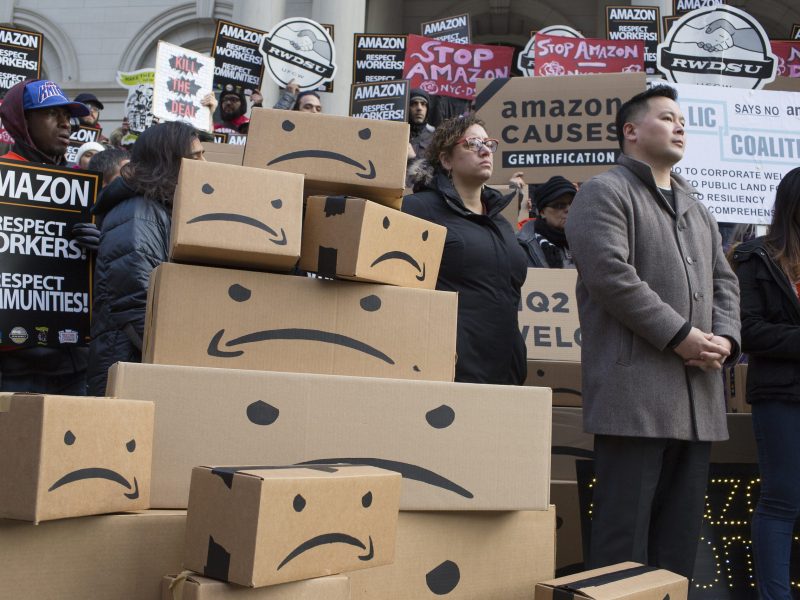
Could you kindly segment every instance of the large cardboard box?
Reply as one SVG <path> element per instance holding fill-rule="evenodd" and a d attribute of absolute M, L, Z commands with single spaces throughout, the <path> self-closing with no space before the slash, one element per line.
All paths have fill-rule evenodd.
<path fill-rule="evenodd" d="M 205 142 L 202 145 L 204 149 L 204 157 L 207 162 L 235 165 L 241 166 L 243 161 L 244 151 L 244 146 L 240 145 Z"/>
<path fill-rule="evenodd" d="M 535 587 L 535 600 L 585 599 L 608 600 L 624 599 L 649 600 L 686 600 L 688 596 L 688 580 L 684 577 L 668 571 L 631 562 L 627 562 L 539 583 Z"/>
<path fill-rule="evenodd" d="M 349 573 L 352 600 L 380 599 L 385 600 L 431 599 L 444 596 L 449 600 L 530 600 L 534 586 L 539 581 L 551 578 L 554 572 L 555 512 L 552 507 L 545 511 L 494 512 L 484 513 L 400 512 L 396 556 L 393 565 Z"/>
<path fill-rule="evenodd" d="M 278 170 L 305 174 L 305 194 L 349 194 L 365 198 L 398 208 L 404 188 L 409 130 L 409 124 L 403 123 L 291 111 L 255 108 L 252 112 L 243 162 L 245 166 Z"/>
<path fill-rule="evenodd" d="M 185 567 L 207 576 L 251 587 L 260 587 L 389 564 L 393 561 L 401 482 L 399 473 L 368 466 L 333 465 L 310 465 L 306 467 L 197 467 L 193 470 L 187 519 Z"/>
<path fill-rule="evenodd" d="M 725 390 L 727 409 L 728 413 L 751 413 L 751 405 L 747 403 L 746 398 L 747 364 L 738 364 L 731 368 L 725 368 Z"/>
<path fill-rule="evenodd" d="M 550 389 L 542 388 L 445 383 L 118 363 L 109 370 L 108 394 L 154 400 L 156 407 L 152 503 L 161 507 L 186 507 L 191 469 L 198 464 L 286 465 L 302 462 L 354 462 L 392 469 L 404 475 L 401 510 L 545 510 L 549 503 L 551 418 Z"/>
<path fill-rule="evenodd" d="M 61 600 L 71 599 L 156 600 L 160 599 L 160 586 L 164 572 L 180 572 L 183 551 L 186 511 L 144 511 L 139 512 L 77 518 L 46 522 L 36 526 L 20 521 L 0 520 L 0 597 L 10 599 Z"/>
<path fill-rule="evenodd" d="M 363 199 L 343 196 L 313 196 L 308 198 L 303 227 L 302 249 L 299 267 L 304 270 L 319 273 L 326 276 L 402 286 L 435 289 L 446 236 L 446 228 L 427 221 Z"/>
<path fill-rule="evenodd" d="M 455 369 L 457 298 L 455 293 L 233 270 L 164 263 L 153 271 L 149 287 L 143 360 L 150 363 L 399 378 L 452 381 Z"/>
<path fill-rule="evenodd" d="M 577 273 L 576 269 L 550 269 L 528 268 L 526 280 L 521 291 L 521 299 L 519 317 L 519 326 L 526 344 L 528 360 L 581 362 L 581 333 L 575 292 Z"/>
<path fill-rule="evenodd" d="M 47 520 L 145 508 L 149 507 L 154 408 L 153 402 L 103 398 L 25 394 L 0 394 L 0 517 L 38 522 Z"/>
<path fill-rule="evenodd" d="M 211 164 L 183 158 L 174 198 L 170 246 L 170 259 L 180 262 L 271 270 L 292 270 L 300 256 L 303 200 L 303 175 L 221 164 Z"/>
<path fill-rule="evenodd" d="M 162 593 L 161 600 L 350 600 L 350 584 L 347 575 L 335 575 L 296 582 L 292 582 L 263 588 L 247 588 L 200 576 L 186 571 L 179 576 L 165 576 L 162 581 Z"/>
<path fill-rule="evenodd" d="M 553 390 L 553 406 L 569 406 L 578 407 L 582 406 L 582 383 L 581 364 L 575 362 L 559 361 L 527 360 L 527 377 L 524 385 L 543 387 L 549 387 Z"/>

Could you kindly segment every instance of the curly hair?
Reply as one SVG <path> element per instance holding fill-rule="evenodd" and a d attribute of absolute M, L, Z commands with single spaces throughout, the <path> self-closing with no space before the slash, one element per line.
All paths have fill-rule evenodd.
<path fill-rule="evenodd" d="M 446 120 L 439 124 L 434 133 L 431 144 L 428 149 L 426 158 L 433 167 L 438 170 L 443 170 L 439 157 L 441 153 L 449 154 L 456 145 L 457 140 L 461 138 L 469 127 L 473 125 L 478 125 L 485 128 L 485 123 L 474 114 L 471 114 L 465 117 L 459 116 Z"/>

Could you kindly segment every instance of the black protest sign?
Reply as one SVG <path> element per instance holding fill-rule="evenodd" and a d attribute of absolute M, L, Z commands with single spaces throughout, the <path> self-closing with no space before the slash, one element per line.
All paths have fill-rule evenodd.
<path fill-rule="evenodd" d="M 259 51 L 259 45 L 266 32 L 230 22 L 218 20 L 216 34 L 211 54 L 215 60 L 213 86 L 216 91 L 224 90 L 226 85 L 232 85 L 235 90 L 256 90 L 260 88 L 264 70 L 263 58 Z"/>
<path fill-rule="evenodd" d="M 379 82 L 351 85 L 350 110 L 350 116 L 379 120 L 385 120 L 406 122 L 409 97 L 409 82 L 405 80 Z"/>
<path fill-rule="evenodd" d="M 665 16 L 661 19 L 663 19 L 663 33 L 665 37 L 671 28 L 681 17 L 677 16 Z"/>
<path fill-rule="evenodd" d="M 10 347 L 43 346 L 66 347 L 84 344 L 88 341 L 92 298 L 92 259 L 69 234 L 74 224 L 93 221 L 90 210 L 95 201 L 100 178 L 98 173 L 16 161 L 0 160 L 0 302 L 0 346 Z"/>
<path fill-rule="evenodd" d="M 236 134 L 232 133 L 228 134 L 228 138 L 227 143 L 231 145 L 238 145 L 242 146 L 246 145 L 247 139 L 247 134 Z"/>
<path fill-rule="evenodd" d="M 446 18 L 421 23 L 421 35 L 427 37 L 439 40 L 463 44 L 471 44 L 470 23 L 469 13 Z"/>
<path fill-rule="evenodd" d="M 25 31 L 7 27 L 0 27 L 0 92 L 7 91 L 16 84 L 27 79 L 36 79 L 40 77 L 42 54 L 43 37 L 41 33 Z"/>
<path fill-rule="evenodd" d="M 606 6 L 607 26 L 607 39 L 612 40 L 643 40 L 645 45 L 645 69 L 648 74 L 656 74 L 657 52 L 657 47 L 659 43 L 659 30 L 660 12 L 657 6 Z"/>
<path fill-rule="evenodd" d="M 79 148 L 85 143 L 90 142 L 99 142 L 101 132 L 101 128 L 92 127 L 81 125 L 73 125 L 68 146 L 66 153 L 66 158 L 67 162 L 72 163 L 76 162 L 77 153 Z"/>
<path fill-rule="evenodd" d="M 672 14 L 679 17 L 684 15 L 687 13 L 700 8 L 707 8 L 715 6 L 727 4 L 727 0 L 673 0 L 673 9 Z"/>
<path fill-rule="evenodd" d="M 407 35 L 388 35 L 354 34 L 353 80 L 355 84 L 397 80 L 402 78 L 404 63 Z"/>
<path fill-rule="evenodd" d="M 790 39 L 793 40 L 800 40 L 800 24 L 793 24 Z"/>
<path fill-rule="evenodd" d="M 224 132 L 219 132 L 215 131 L 212 135 L 213 135 L 213 143 L 217 143 L 222 144 L 228 143 L 229 134 Z"/>

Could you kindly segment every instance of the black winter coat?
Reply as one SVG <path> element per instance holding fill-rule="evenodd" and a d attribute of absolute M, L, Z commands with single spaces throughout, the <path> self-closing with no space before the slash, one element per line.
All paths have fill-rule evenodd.
<path fill-rule="evenodd" d="M 141 341 L 143 337 L 148 285 L 151 271 L 161 263 L 168 260 L 171 214 L 162 204 L 139 195 L 120 177 L 104 188 L 94 210 L 103 217 L 99 250 L 97 254 L 95 272 L 93 317 L 91 330 L 90 361 L 88 376 L 88 390 L 90 395 L 105 395 L 108 368 L 118 361 L 141 362 Z"/>
<path fill-rule="evenodd" d="M 402 211 L 447 227 L 445 246 L 436 289 L 458 292 L 457 355 L 455 380 L 462 382 L 521 385 L 526 378 L 526 349 L 518 324 L 520 292 L 527 273 L 525 254 L 517 242 L 511 225 L 500 213 L 512 197 L 505 198 L 496 190 L 486 187 L 482 199 L 486 208 L 487 215 L 476 214 L 466 209 L 455 188 L 444 174 L 438 172 L 422 191 L 404 198 Z"/>
<path fill-rule="evenodd" d="M 742 349 L 749 357 L 746 391 L 748 402 L 757 402 L 765 400 L 800 401 L 800 302 L 788 278 L 771 258 L 764 244 L 764 238 L 757 238 L 740 245 L 734 250 L 733 259 L 741 290 Z"/>

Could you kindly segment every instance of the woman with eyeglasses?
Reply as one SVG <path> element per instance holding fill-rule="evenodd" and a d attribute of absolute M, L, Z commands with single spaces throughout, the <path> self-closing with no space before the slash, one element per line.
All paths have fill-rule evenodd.
<path fill-rule="evenodd" d="M 566 238 L 565 229 L 568 212 L 577 190 L 575 185 L 562 176 L 554 176 L 534 190 L 533 198 L 539 217 L 526 222 L 517 234 L 517 238 L 525 251 L 529 267 L 542 268 L 576 268 Z"/>
<path fill-rule="evenodd" d="M 518 309 L 521 288 L 526 276 L 526 259 L 512 226 L 500 213 L 512 198 L 484 185 L 493 173 L 493 156 L 498 146 L 498 140 L 489 138 L 482 121 L 473 116 L 443 121 L 436 130 L 427 152 L 427 159 L 419 161 L 411 167 L 415 193 L 404 198 L 402 211 L 447 227 L 447 236 L 436 289 L 458 292 L 457 356 L 455 380 L 462 382 L 522 385 L 526 375 L 526 351 L 518 324 Z"/>

